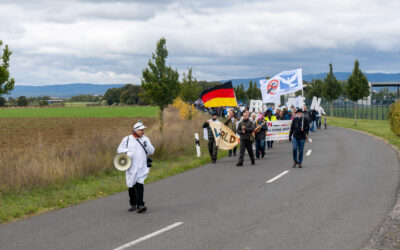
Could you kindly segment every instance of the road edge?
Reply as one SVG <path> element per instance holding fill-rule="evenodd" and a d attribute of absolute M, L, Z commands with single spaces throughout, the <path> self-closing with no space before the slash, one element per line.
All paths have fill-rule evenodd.
<path fill-rule="evenodd" d="M 393 207 L 389 213 L 387 217 L 379 227 L 375 229 L 370 238 L 360 250 L 367 250 L 390 249 L 400 249 L 400 182 L 397 186 L 397 191 L 396 200 Z M 354 129 L 348 128 L 344 128 L 350 130 L 357 132 L 370 136 L 382 141 L 394 149 L 397 154 L 398 161 L 400 169 L 400 149 L 390 143 L 386 140 L 380 137 L 361 130 Z"/>

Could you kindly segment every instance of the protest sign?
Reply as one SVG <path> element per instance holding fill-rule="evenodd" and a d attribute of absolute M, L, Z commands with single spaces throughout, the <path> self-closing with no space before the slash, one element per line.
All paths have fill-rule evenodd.
<path fill-rule="evenodd" d="M 289 138 L 289 134 L 292 121 L 293 120 L 280 120 L 276 121 L 267 121 L 268 129 L 267 135 L 266 138 L 267 141 L 282 140 L 288 140 Z"/>

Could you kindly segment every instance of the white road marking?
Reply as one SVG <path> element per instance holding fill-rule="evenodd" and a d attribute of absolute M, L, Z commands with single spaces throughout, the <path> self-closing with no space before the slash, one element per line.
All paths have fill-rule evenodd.
<path fill-rule="evenodd" d="M 265 182 L 268 184 L 273 182 L 285 175 L 291 171 L 289 171 L 288 170 L 283 172 L 282 173 L 275 177 Z"/>
<path fill-rule="evenodd" d="M 310 143 L 312 143 L 312 139 L 310 138 L 308 139 Z"/>
<path fill-rule="evenodd" d="M 133 246 L 137 244 L 153 237 L 163 233 L 181 225 L 184 222 L 177 222 L 173 224 L 157 231 L 142 237 L 134 241 L 128 243 L 119 247 L 114 249 L 115 250 L 122 250 Z"/>
<path fill-rule="evenodd" d="M 306 156 L 310 156 L 312 152 L 312 150 L 310 148 L 306 154 Z"/>

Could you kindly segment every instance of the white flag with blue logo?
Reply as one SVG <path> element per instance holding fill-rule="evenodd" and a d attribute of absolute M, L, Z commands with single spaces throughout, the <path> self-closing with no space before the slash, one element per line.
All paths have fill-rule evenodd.
<path fill-rule="evenodd" d="M 294 70 L 288 71 L 284 71 L 267 80 L 260 80 L 260 88 L 262 93 L 263 103 L 273 103 L 281 97 L 279 96 L 289 94 L 303 89 L 302 72 L 302 68 Z"/>

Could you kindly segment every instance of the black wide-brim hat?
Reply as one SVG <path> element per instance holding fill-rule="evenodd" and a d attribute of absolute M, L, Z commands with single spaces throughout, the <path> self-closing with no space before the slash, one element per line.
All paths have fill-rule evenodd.
<path fill-rule="evenodd" d="M 296 113 L 300 112 L 303 113 L 303 110 L 300 108 L 299 108 L 294 112 Z"/>

